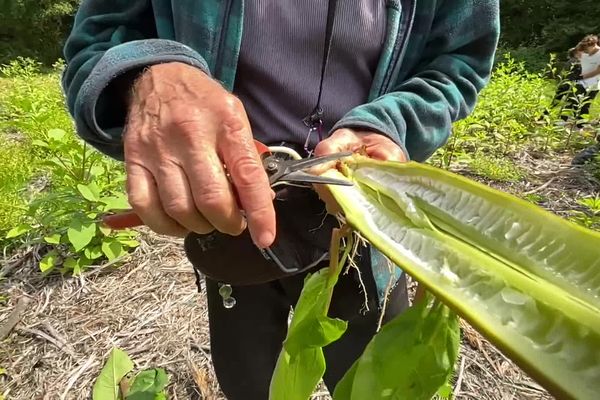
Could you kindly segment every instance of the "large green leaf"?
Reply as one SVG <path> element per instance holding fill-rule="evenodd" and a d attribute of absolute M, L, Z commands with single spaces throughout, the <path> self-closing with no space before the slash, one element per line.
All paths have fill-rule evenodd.
<path fill-rule="evenodd" d="M 372 399 L 401 400 L 405 399 L 418 400 L 429 400 L 445 384 L 452 373 L 458 354 L 460 335 L 458 317 L 440 302 L 436 302 L 429 308 L 429 301 L 422 301 L 384 326 L 381 330 L 371 341 L 360 358 L 337 386 L 334 395 L 334 400 L 355 400 Z"/>
<path fill-rule="evenodd" d="M 117 400 L 120 398 L 119 393 L 119 383 L 123 377 L 134 368 L 133 362 L 125 352 L 117 348 L 113 348 L 109 357 L 106 363 L 96 381 L 93 388 L 93 400 Z"/>
<path fill-rule="evenodd" d="M 67 236 L 70 242 L 73 246 L 76 252 L 80 251 L 90 243 L 96 234 L 96 230 L 97 224 L 93 222 L 83 222 L 79 220 L 74 220 L 69 227 L 67 231 Z"/>
<path fill-rule="evenodd" d="M 600 388 L 600 234 L 582 228 L 524 201 L 454 174 L 416 163 L 385 163 L 359 157 L 347 164 L 345 174 L 357 184 L 353 187 L 330 187 L 344 211 L 348 222 L 375 246 L 466 319 L 558 398 L 595 399 Z"/>
<path fill-rule="evenodd" d="M 136 375 L 126 397 L 127 400 L 154 400 L 161 397 L 159 396 L 164 395 L 164 389 L 168 384 L 169 380 L 165 370 L 161 368 L 153 369 L 142 371 Z"/>
<path fill-rule="evenodd" d="M 100 191 L 98 187 L 95 183 L 92 182 L 87 185 L 79 184 L 78 183 L 77 188 L 79 192 L 82 196 L 83 198 L 91 202 L 96 202 L 100 200 Z"/>
<path fill-rule="evenodd" d="M 332 257 L 331 267 L 320 271 L 307 278 L 298 302 L 294 308 L 294 314 L 271 381 L 269 400 L 308 400 L 325 372 L 325 360 L 322 348 L 340 338 L 347 328 L 347 322 L 327 317 L 327 313 L 333 290 L 343 263 L 349 251 L 346 251 L 341 263 L 337 263 L 337 257 Z M 340 247 L 335 247 L 331 254 L 336 254 Z"/>

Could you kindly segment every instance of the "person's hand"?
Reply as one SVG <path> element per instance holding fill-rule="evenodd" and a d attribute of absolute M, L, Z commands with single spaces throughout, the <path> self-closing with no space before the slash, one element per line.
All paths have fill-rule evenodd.
<path fill-rule="evenodd" d="M 130 204 L 146 225 L 158 233 L 176 236 L 182 236 L 191 231 L 203 234 L 216 230 L 238 236 L 246 227 L 246 221 L 254 242 L 261 248 L 271 245 L 275 236 L 275 214 L 269 182 L 254 145 L 249 122 L 243 106 L 239 100 L 228 92 L 217 82 L 198 69 L 182 63 L 168 63 L 150 67 L 135 84 L 124 139 L 124 150 L 127 175 L 127 191 Z M 235 200 L 238 193 L 240 204 Z M 240 209 L 245 210 L 245 218 Z"/>
<path fill-rule="evenodd" d="M 339 129 L 326 139 L 322 141 L 315 147 L 315 156 L 321 156 L 340 152 L 365 150 L 367 155 L 372 158 L 384 161 L 390 161 L 407 162 L 407 157 L 402 148 L 386 136 L 381 134 L 367 131 L 359 131 L 348 129 Z"/>
<path fill-rule="evenodd" d="M 357 131 L 349 129 L 341 129 L 336 131 L 329 137 L 319 143 L 315 149 L 315 156 L 321 156 L 341 152 L 350 151 L 357 152 L 362 151 L 366 152 L 366 155 L 372 158 L 384 161 L 389 161 L 406 162 L 408 158 L 400 146 L 399 146 L 386 136 L 378 133 L 363 131 Z M 336 214 L 342 211 L 325 185 L 315 185 L 315 189 L 321 198 L 325 203 L 330 214 Z M 315 172 L 321 173 L 333 166 L 331 165 L 325 165 Z"/>

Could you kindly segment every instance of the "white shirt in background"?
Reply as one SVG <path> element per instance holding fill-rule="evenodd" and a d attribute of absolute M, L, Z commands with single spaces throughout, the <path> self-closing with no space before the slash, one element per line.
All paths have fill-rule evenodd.
<path fill-rule="evenodd" d="M 600 50 L 593 55 L 583 54 L 581 59 L 582 75 L 593 71 L 600 67 Z M 587 89 L 592 90 L 598 90 L 600 85 L 600 74 L 591 77 L 586 79 L 581 80 L 582 85 Z"/>

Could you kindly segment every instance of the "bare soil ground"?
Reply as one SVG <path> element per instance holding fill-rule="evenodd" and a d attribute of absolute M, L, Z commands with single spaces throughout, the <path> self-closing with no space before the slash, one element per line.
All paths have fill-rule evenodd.
<path fill-rule="evenodd" d="M 206 305 L 203 293 L 198 293 L 193 272 L 184 255 L 180 241 L 143 233 L 142 245 L 120 268 L 100 267 L 89 271 L 79 278 L 65 279 L 59 276 L 41 277 L 35 264 L 45 249 L 32 247 L 28 252 L 5 257 L 1 262 L 5 279 L 0 281 L 0 293 L 8 293 L 8 299 L 0 307 L 0 367 L 7 369 L 0 377 L 0 393 L 12 400 L 53 399 L 90 399 L 93 384 L 112 347 L 117 346 L 126 351 L 134 361 L 137 368 L 164 367 L 170 375 L 169 399 L 222 399 L 211 365 Z M 522 399 L 552 399 L 550 395 L 470 327 L 464 323 L 462 349 L 456 372 L 454 394 L 456 399 L 497 400 Z M 514 157 L 527 172 L 527 181 L 510 184 L 489 183 L 514 194 L 537 193 L 544 199 L 539 204 L 560 215 L 566 216 L 579 208 L 576 198 L 600 193 L 600 184 L 582 170 L 569 165 L 569 154 L 548 159 L 524 152 Z M 13 315 L 20 321 L 2 338 L 3 328 L 9 326 Z M 315 400 L 330 399 L 323 387 L 313 396 Z M 458 172 L 469 175 L 457 165 Z"/>

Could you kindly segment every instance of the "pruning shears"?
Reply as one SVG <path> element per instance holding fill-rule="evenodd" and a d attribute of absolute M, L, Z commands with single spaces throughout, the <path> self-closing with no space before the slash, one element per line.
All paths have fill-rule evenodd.
<path fill-rule="evenodd" d="M 278 146 L 270 147 L 260 142 L 255 140 L 255 147 L 261 158 L 263 166 L 269 178 L 269 182 L 272 187 L 282 184 L 288 184 L 308 187 L 313 184 L 352 186 L 352 182 L 346 180 L 320 176 L 308 173 L 307 170 L 315 166 L 339 160 L 352 155 L 352 152 L 341 152 L 318 157 L 301 158 L 294 150 Z M 102 221 L 105 226 L 116 230 L 132 228 L 145 225 L 138 215 L 132 209 L 121 213 L 103 216 Z"/>

